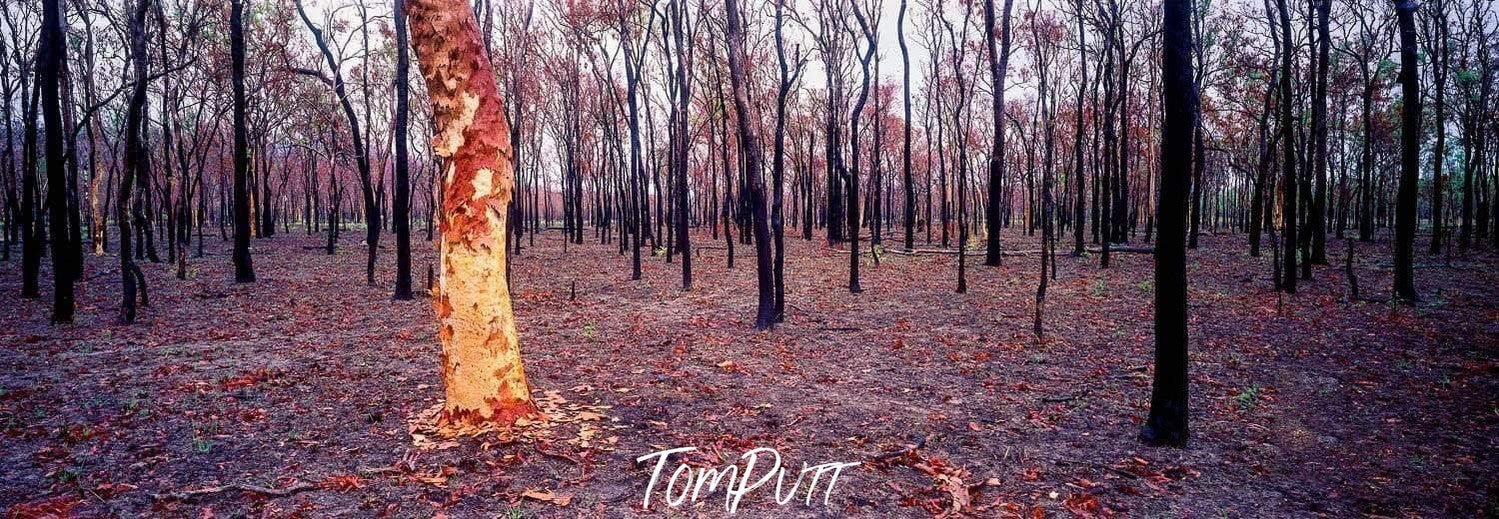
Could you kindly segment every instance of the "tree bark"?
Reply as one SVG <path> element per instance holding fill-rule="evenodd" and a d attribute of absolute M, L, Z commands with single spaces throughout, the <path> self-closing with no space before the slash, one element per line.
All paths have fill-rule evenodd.
<path fill-rule="evenodd" d="M 1418 64 L 1417 41 L 1414 20 L 1414 12 L 1417 7 L 1413 0 L 1395 0 L 1400 39 L 1402 96 L 1401 167 L 1398 188 L 1396 214 L 1396 229 L 1394 259 L 1394 291 L 1397 298 L 1405 303 L 1413 303 L 1418 297 L 1413 283 L 1414 260 L 1413 248 L 1416 229 L 1419 164 L 1420 154 L 1421 103 Z"/>
<path fill-rule="evenodd" d="M 988 167 L 988 175 L 986 223 L 986 246 L 985 265 L 1000 265 L 1002 261 L 1000 233 L 1001 186 L 1005 171 L 1005 137 L 1003 119 L 1005 99 L 1004 86 L 1011 44 L 1010 22 L 1013 0 L 1005 0 L 1000 27 L 995 27 L 994 0 L 985 0 L 984 12 L 989 66 L 994 86 L 992 106 L 994 133 Z M 995 39 L 997 29 L 1003 31 L 1002 42 L 996 50 Z"/>
<path fill-rule="evenodd" d="M 232 65 L 234 156 L 234 245 L 233 260 L 235 267 L 235 281 L 241 283 L 254 282 L 256 278 L 253 267 L 250 249 L 250 225 L 248 183 L 249 158 L 248 151 L 248 138 L 246 126 L 246 106 L 244 80 L 245 47 L 242 20 L 243 0 L 232 0 L 230 30 Z"/>
<path fill-rule="evenodd" d="M 441 181 L 443 209 L 439 240 L 441 270 L 435 303 L 443 352 L 442 371 L 445 388 L 443 422 L 469 424 L 492 422 L 507 426 L 520 418 L 538 415 L 523 368 L 506 277 L 506 210 L 512 195 L 514 169 L 506 117 L 475 16 L 465 0 L 411 0 L 407 2 L 412 44 L 426 82 L 433 111 L 433 152 L 447 162 Z"/>
<path fill-rule="evenodd" d="M 394 127 L 394 172 L 393 229 L 396 240 L 396 266 L 393 298 L 397 300 L 412 300 L 411 281 L 410 212 L 410 184 L 408 168 L 408 85 L 409 65 L 406 14 L 403 0 L 395 0 L 393 8 L 396 44 Z"/>
<path fill-rule="evenodd" d="M 47 196 L 54 288 L 52 322 L 57 323 L 72 323 L 74 313 L 74 269 L 68 222 L 68 187 L 64 158 L 64 145 L 60 93 L 61 70 L 65 64 L 64 15 L 59 0 L 42 0 L 43 13 L 37 72 L 37 83 L 45 127 L 45 144 L 46 170 L 48 182 Z"/>
<path fill-rule="evenodd" d="M 1151 445 L 1183 446 L 1189 437 L 1188 416 L 1188 374 L 1187 285 L 1185 252 L 1188 200 L 1190 194 L 1191 142 L 1196 122 L 1197 94 L 1194 90 L 1190 52 L 1192 36 L 1190 23 L 1192 4 L 1191 0 L 1165 0 L 1163 4 L 1163 56 L 1162 74 L 1165 115 L 1162 128 L 1161 155 L 1161 190 L 1158 217 L 1159 234 L 1156 248 L 1155 287 L 1155 368 L 1149 416 L 1140 433 L 1141 441 Z"/>
<path fill-rule="evenodd" d="M 762 159 L 755 116 L 751 113 L 748 97 L 748 81 L 745 70 L 744 30 L 736 0 L 726 0 L 725 7 L 727 14 L 727 45 L 729 72 L 733 100 L 737 114 L 736 118 L 740 147 L 744 154 L 744 163 L 756 250 L 758 290 L 758 307 L 754 327 L 758 329 L 768 328 L 776 321 L 775 312 L 770 232 L 765 197 L 765 188 L 762 176 Z M 850 219 L 851 228 L 857 228 L 857 220 Z M 857 203 L 852 195 L 849 203 Z"/>

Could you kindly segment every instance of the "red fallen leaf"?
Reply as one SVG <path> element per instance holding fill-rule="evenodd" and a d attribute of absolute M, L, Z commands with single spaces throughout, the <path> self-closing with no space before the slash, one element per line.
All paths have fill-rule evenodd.
<path fill-rule="evenodd" d="M 28 502 L 15 504 L 9 508 L 5 514 L 7 518 L 18 519 L 45 519 L 73 517 L 72 509 L 83 501 L 69 495 L 59 495 Z"/>
<path fill-rule="evenodd" d="M 1081 517 L 1095 517 L 1099 514 L 1100 506 L 1096 497 L 1087 493 L 1076 493 L 1070 495 L 1063 501 L 1063 505 L 1074 514 Z"/>
<path fill-rule="evenodd" d="M 560 507 L 567 507 L 573 496 L 570 494 L 555 493 L 550 490 L 527 489 L 522 493 L 522 497 L 555 504 Z"/>
<path fill-rule="evenodd" d="M 351 474 L 343 474 L 329 476 L 319 483 L 320 488 L 336 491 L 345 492 L 366 487 L 362 477 Z"/>
<path fill-rule="evenodd" d="M 104 482 L 97 485 L 94 491 L 102 497 L 108 499 L 119 495 L 130 490 L 134 490 L 139 488 L 135 485 L 123 483 Z"/>

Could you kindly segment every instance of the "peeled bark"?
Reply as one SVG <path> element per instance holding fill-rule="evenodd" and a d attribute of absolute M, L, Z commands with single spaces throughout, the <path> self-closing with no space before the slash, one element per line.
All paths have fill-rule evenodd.
<path fill-rule="evenodd" d="M 538 415 L 523 368 L 506 279 L 506 219 L 513 186 L 513 156 L 506 117 L 475 15 L 464 0 L 412 0 L 407 3 L 412 46 L 427 85 L 433 111 L 433 152 L 447 163 L 441 181 L 443 208 L 439 240 L 441 270 L 434 300 L 443 352 L 442 372 L 445 388 L 444 423 L 474 424 L 488 422 L 508 425 L 523 417 Z"/>

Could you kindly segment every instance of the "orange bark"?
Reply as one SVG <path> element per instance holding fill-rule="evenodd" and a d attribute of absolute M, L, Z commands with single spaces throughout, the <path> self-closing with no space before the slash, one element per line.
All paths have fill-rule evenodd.
<path fill-rule="evenodd" d="M 513 155 L 505 113 L 474 14 L 466 0 L 409 0 L 407 4 L 411 42 L 427 85 L 433 111 L 435 154 L 445 159 L 445 170 L 440 180 L 443 211 L 438 239 L 441 261 L 440 279 L 434 298 L 443 349 L 442 371 L 445 388 L 444 422 L 464 424 L 491 422 L 509 425 L 519 418 L 538 416 L 523 369 L 506 276 L 506 213 L 513 185 Z"/>

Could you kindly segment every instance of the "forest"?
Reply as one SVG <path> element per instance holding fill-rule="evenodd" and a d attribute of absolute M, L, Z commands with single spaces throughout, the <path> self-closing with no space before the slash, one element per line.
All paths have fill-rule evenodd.
<path fill-rule="evenodd" d="M 7 517 L 1152 517 L 1499 516 L 1499 134 L 1499 4 L 1481 0 L 6 0 L 0 17 L 0 507 Z"/>

